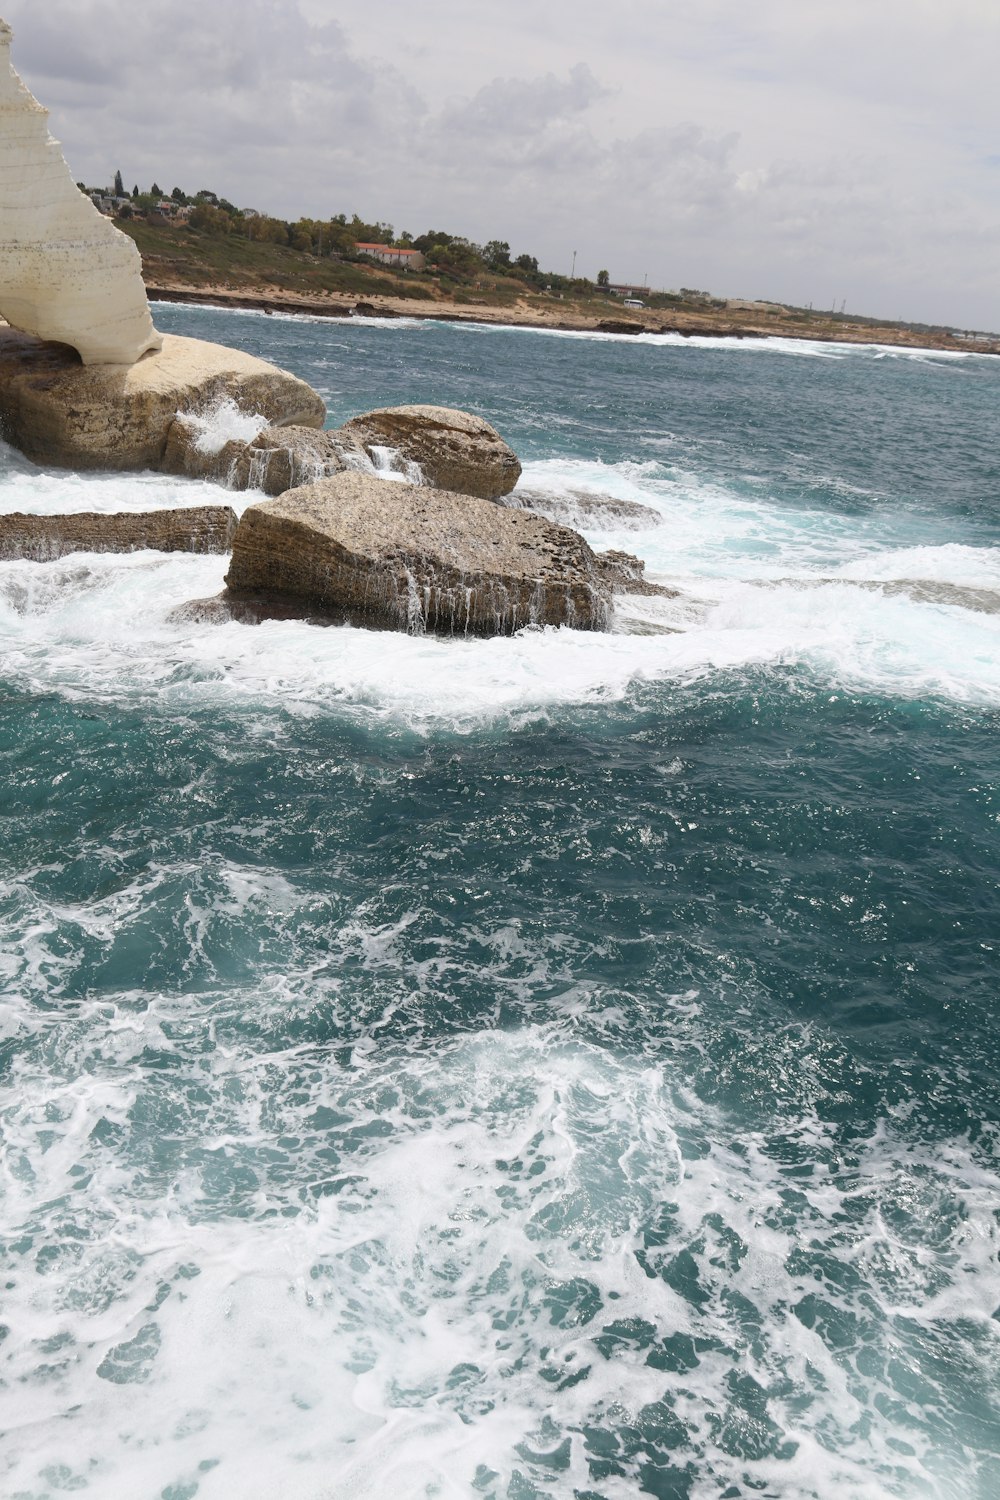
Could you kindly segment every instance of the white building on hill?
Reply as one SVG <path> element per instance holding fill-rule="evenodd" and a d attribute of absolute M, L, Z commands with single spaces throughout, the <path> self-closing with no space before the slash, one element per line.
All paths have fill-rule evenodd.
<path fill-rule="evenodd" d="M 356 247 L 357 252 L 385 265 L 405 270 L 420 271 L 424 265 L 424 257 L 422 253 L 412 249 L 392 247 L 370 242 L 357 242 Z"/>

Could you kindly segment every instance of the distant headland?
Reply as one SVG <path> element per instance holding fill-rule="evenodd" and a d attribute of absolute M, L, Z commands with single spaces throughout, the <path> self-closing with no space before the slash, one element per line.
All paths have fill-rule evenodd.
<path fill-rule="evenodd" d="M 674 332 L 683 336 L 784 337 L 1000 353 L 1000 335 L 749 299 L 722 299 L 696 289 L 663 290 L 619 282 L 605 269 L 594 280 L 542 270 L 534 255 L 512 255 L 508 242 L 494 239 L 482 245 L 446 230 L 396 234 L 391 224 L 341 213 L 324 220 L 303 217 L 293 222 L 244 208 L 205 188 L 190 195 L 178 186 L 166 193 L 154 182 L 148 191 L 127 190 L 120 171 L 112 187 L 94 189 L 78 184 L 139 246 L 149 299 L 198 302 L 336 317 L 347 316 L 356 309 L 377 316 L 462 320 L 579 331 Z"/>

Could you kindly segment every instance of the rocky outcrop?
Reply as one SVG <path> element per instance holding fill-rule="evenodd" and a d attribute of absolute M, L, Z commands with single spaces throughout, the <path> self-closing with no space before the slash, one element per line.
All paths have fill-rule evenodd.
<path fill-rule="evenodd" d="M 141 274 L 141 259 L 133 241 L 118 230 L 75 185 L 57 142 L 48 134 L 47 113 L 26 88 L 10 64 L 11 28 L 0 19 L 0 313 L 13 327 L 72 346 L 85 364 L 133 364 L 145 351 L 159 348 L 163 339 L 153 326 Z"/>
<path fill-rule="evenodd" d="M 296 424 L 320 428 L 326 415 L 323 401 L 305 382 L 251 355 L 198 340 L 166 335 L 162 347 L 131 366 L 83 366 L 71 348 L 0 327 L 0 434 L 38 464 L 75 468 L 130 470 L 162 466 L 170 429 L 179 413 L 206 413 L 228 401 L 239 412 L 258 415 L 258 426 Z"/>
<path fill-rule="evenodd" d="M 12 513 L 0 514 L 0 560 L 23 559 L 40 562 L 51 561 L 73 552 L 129 552 L 146 549 L 169 552 L 222 553 L 230 551 L 237 526 L 236 514 L 229 506 L 205 506 L 140 513 L 105 513 L 83 512 L 55 515 Z"/>
<path fill-rule="evenodd" d="M 352 315 L 358 317 L 390 319 L 398 318 L 400 314 L 393 309 L 371 303 L 365 300 L 359 300 L 352 309 Z"/>
<path fill-rule="evenodd" d="M 581 536 L 535 515 L 503 508 L 480 499 L 346 472 L 247 508 L 237 530 L 227 582 L 231 595 L 296 599 L 306 615 L 322 607 L 361 619 L 413 631 L 428 629 L 456 633 L 509 633 L 529 623 L 604 628 L 610 616 L 610 595 L 596 568 L 593 553 Z"/>
<path fill-rule="evenodd" d="M 201 419 L 182 415 L 170 429 L 162 467 L 168 472 L 216 480 L 235 490 L 256 489 L 274 497 L 291 488 L 316 481 L 349 468 L 369 469 L 370 463 L 361 446 L 339 433 L 301 426 L 266 427 L 249 441 L 230 440 L 220 447 L 205 443 L 205 422 Z"/>
<path fill-rule="evenodd" d="M 405 405 L 366 413 L 347 422 L 340 431 L 347 437 L 360 443 L 379 468 L 385 466 L 385 449 L 399 456 L 396 465 L 417 464 L 425 482 L 432 487 L 492 500 L 511 492 L 522 470 L 516 455 L 491 425 L 480 418 L 460 410 L 426 405 Z"/>
<path fill-rule="evenodd" d="M 346 470 L 393 473 L 413 482 L 489 499 L 499 498 L 516 480 L 521 470 L 515 454 L 487 422 L 462 411 L 430 407 L 403 407 L 365 413 L 332 432 L 297 426 L 268 427 L 239 441 L 206 443 L 206 421 L 197 414 L 181 415 L 170 429 L 162 466 L 169 472 L 213 479 L 239 490 L 258 489 L 273 496 Z"/>

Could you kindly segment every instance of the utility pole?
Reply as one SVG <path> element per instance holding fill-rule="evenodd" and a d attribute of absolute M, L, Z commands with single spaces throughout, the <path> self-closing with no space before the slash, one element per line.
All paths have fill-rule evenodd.
<path fill-rule="evenodd" d="M 573 257 L 572 261 L 571 280 L 575 278 L 575 266 L 577 255 L 577 251 L 574 249 L 572 253 Z"/>

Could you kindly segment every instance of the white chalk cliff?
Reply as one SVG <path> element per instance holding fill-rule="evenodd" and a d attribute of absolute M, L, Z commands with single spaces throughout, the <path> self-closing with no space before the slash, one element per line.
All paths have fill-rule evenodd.
<path fill-rule="evenodd" d="M 162 338 L 153 326 L 141 273 L 141 259 L 133 242 L 113 225 L 76 186 L 58 145 L 47 129 L 48 111 L 39 105 L 10 64 L 11 27 L 0 18 L 0 315 L 15 328 L 77 348 L 84 364 L 131 365 L 147 351 L 161 348 Z"/>

